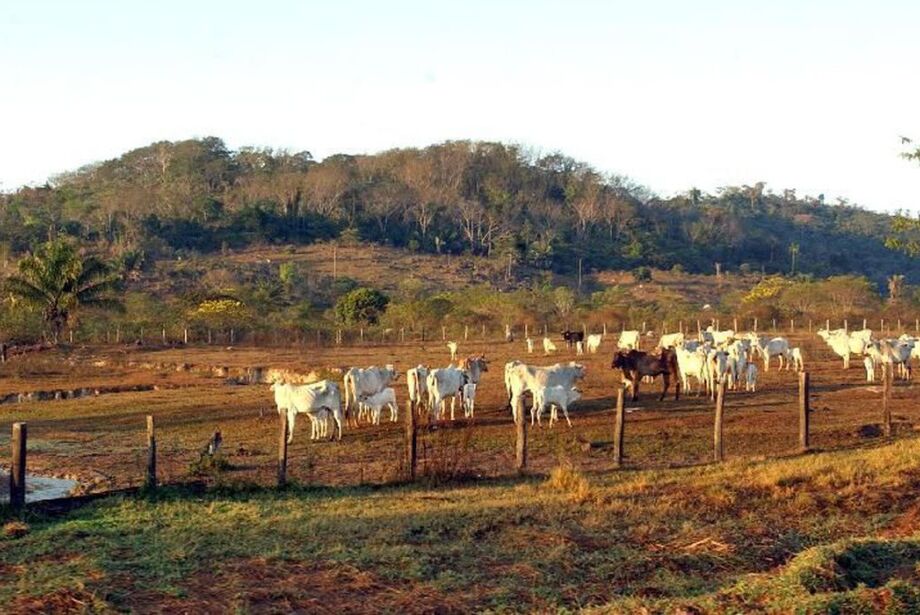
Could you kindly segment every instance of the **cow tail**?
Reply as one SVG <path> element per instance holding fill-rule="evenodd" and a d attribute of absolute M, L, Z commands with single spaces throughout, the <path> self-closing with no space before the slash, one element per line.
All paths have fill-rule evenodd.
<path fill-rule="evenodd" d="M 350 416 L 350 408 L 351 408 L 349 392 L 350 392 L 350 384 L 353 380 L 353 376 L 349 373 L 346 373 L 343 384 L 345 392 L 345 397 L 344 410 L 345 420 L 348 421 Z"/>

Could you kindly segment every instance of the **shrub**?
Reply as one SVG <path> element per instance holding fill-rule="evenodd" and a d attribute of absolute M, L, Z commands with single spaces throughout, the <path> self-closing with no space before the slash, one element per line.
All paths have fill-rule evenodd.
<path fill-rule="evenodd" d="M 648 282 L 652 281 L 652 272 L 650 268 L 645 266 L 635 267 L 631 272 L 633 276 L 635 281 L 641 283 Z"/>
<path fill-rule="evenodd" d="M 335 309 L 336 318 L 341 322 L 348 325 L 359 324 L 376 324 L 389 303 L 389 298 L 381 292 L 370 288 L 362 287 L 353 290 L 344 295 L 336 302 Z"/>

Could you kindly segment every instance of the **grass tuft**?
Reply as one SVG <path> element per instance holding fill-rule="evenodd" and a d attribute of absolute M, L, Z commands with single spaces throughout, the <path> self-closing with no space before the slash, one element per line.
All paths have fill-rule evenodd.
<path fill-rule="evenodd" d="M 554 467 L 545 483 L 546 488 L 567 494 L 571 501 L 579 504 L 587 502 L 593 498 L 593 493 L 589 482 L 586 477 L 571 464 L 567 463 Z"/>

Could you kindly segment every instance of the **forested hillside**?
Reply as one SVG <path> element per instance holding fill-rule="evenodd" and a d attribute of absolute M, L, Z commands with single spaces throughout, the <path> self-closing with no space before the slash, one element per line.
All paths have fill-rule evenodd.
<path fill-rule="evenodd" d="M 920 281 L 918 261 L 885 246 L 893 218 L 843 203 L 825 203 L 823 197 L 802 196 L 789 189 L 773 191 L 759 183 L 749 186 L 728 186 L 711 195 L 689 188 L 686 194 L 664 200 L 624 176 L 606 175 L 562 154 L 536 155 L 514 145 L 477 142 L 449 142 L 420 149 L 399 149 L 366 156 L 335 155 L 318 162 L 309 154 L 246 147 L 231 152 L 219 138 L 156 143 L 54 178 L 49 184 L 0 195 L 0 255 L 17 256 L 50 236 L 64 234 L 123 258 L 138 262 L 266 244 L 302 244 L 325 238 L 373 242 L 425 252 L 492 256 L 531 268 L 573 273 L 580 258 L 585 269 L 627 269 L 642 265 L 665 269 L 678 265 L 689 272 L 712 273 L 717 262 L 725 271 L 865 275 L 879 284 L 891 274 L 906 274 L 908 283 Z"/>

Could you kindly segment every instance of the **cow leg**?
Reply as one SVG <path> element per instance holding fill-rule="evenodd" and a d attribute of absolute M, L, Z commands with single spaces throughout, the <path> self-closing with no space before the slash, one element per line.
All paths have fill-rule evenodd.
<path fill-rule="evenodd" d="M 664 401 L 667 391 L 669 387 L 669 377 L 668 373 L 663 373 L 662 376 L 663 386 L 661 395 L 658 401 Z"/>
<path fill-rule="evenodd" d="M 639 387 L 641 379 L 637 370 L 631 374 L 632 387 L 633 389 L 632 401 L 638 401 L 639 397 Z"/>
<path fill-rule="evenodd" d="M 296 412 L 289 410 L 287 420 L 288 418 L 288 444 L 292 443 L 294 430 Z"/>

